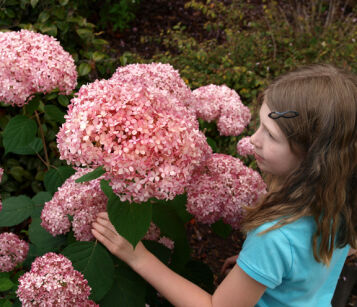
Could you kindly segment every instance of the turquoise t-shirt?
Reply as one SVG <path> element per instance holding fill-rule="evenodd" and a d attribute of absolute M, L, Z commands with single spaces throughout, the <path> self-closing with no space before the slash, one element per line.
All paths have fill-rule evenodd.
<path fill-rule="evenodd" d="M 340 274 L 348 253 L 350 246 L 340 249 L 335 250 L 329 266 L 317 262 L 313 257 L 312 238 L 316 228 L 316 223 L 312 217 L 304 217 L 292 223 L 262 235 L 257 234 L 274 225 L 276 221 L 264 224 L 248 234 L 238 258 L 237 263 L 242 270 L 251 277 L 260 283 L 266 286 L 266 290 L 256 306 L 263 307 L 278 307 L 282 306 L 297 307 L 320 307 L 331 306 L 331 300 Z"/>

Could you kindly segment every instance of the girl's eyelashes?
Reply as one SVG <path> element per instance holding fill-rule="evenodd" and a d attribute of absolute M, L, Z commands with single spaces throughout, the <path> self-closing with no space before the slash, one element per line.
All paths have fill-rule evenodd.
<path fill-rule="evenodd" d="M 267 132 L 270 138 L 275 139 L 272 134 L 271 134 L 269 130 L 267 130 Z"/>

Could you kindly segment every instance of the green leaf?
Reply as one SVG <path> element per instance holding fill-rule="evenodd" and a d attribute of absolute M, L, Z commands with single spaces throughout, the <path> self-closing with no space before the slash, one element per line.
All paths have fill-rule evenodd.
<path fill-rule="evenodd" d="M 41 215 L 44 204 L 52 199 L 52 194 L 51 194 L 48 192 L 40 191 L 42 192 L 38 192 L 32 199 L 32 201 L 35 207 L 31 215 L 33 218 L 40 217 Z"/>
<path fill-rule="evenodd" d="M 186 233 L 184 225 L 182 221 L 179 217 L 174 209 L 164 202 L 158 202 L 152 205 L 152 220 L 159 228 L 163 235 L 167 236 L 172 239 L 175 240 L 186 237 Z"/>
<path fill-rule="evenodd" d="M 48 117 L 57 122 L 63 124 L 65 121 L 64 117 L 65 113 L 60 110 L 57 106 L 53 105 L 45 105 L 44 110 L 45 108 L 45 112 L 48 116 Z"/>
<path fill-rule="evenodd" d="M 6 299 L 2 300 L 0 300 L 1 305 L 0 306 L 3 307 L 17 307 L 17 305 L 13 304 L 10 300 Z"/>
<path fill-rule="evenodd" d="M 62 6 L 64 6 L 68 4 L 69 0 L 59 0 L 59 4 Z"/>
<path fill-rule="evenodd" d="M 57 29 L 56 25 L 52 24 L 47 24 L 43 25 L 40 25 L 39 28 L 41 32 L 55 37 L 56 35 L 57 37 Z"/>
<path fill-rule="evenodd" d="M 81 183 L 90 181 L 98 178 L 103 175 L 106 172 L 101 165 L 94 170 L 91 172 L 86 174 L 79 178 L 74 181 L 77 183 Z"/>
<path fill-rule="evenodd" d="M 100 47 L 106 45 L 110 44 L 107 42 L 109 41 L 107 41 L 103 39 L 95 39 L 91 42 L 97 47 Z"/>
<path fill-rule="evenodd" d="M 36 258 L 45 254 L 50 251 L 49 250 L 48 248 L 40 248 L 30 242 L 29 245 L 29 249 L 26 260 L 22 264 L 26 267 L 30 267 L 35 258 Z"/>
<path fill-rule="evenodd" d="M 50 14 L 46 11 L 42 11 L 39 15 L 38 18 L 38 22 L 43 23 L 44 23 L 50 18 Z"/>
<path fill-rule="evenodd" d="M 81 28 L 76 30 L 77 34 L 79 35 L 82 40 L 87 41 L 92 40 L 93 38 L 93 31 L 90 30 L 85 28 Z"/>
<path fill-rule="evenodd" d="M 67 96 L 61 95 L 59 95 L 57 99 L 60 104 L 65 107 L 67 107 L 69 103 L 69 98 L 68 100 Z"/>
<path fill-rule="evenodd" d="M 31 223 L 29 227 L 29 238 L 31 242 L 41 249 L 51 251 L 57 251 L 61 245 L 63 245 L 66 241 L 66 237 L 63 235 L 56 236 L 54 237 L 41 226 L 42 219 L 39 217 L 35 218 L 33 218 Z"/>
<path fill-rule="evenodd" d="M 92 289 L 91 298 L 96 301 L 102 299 L 112 286 L 114 279 L 114 265 L 111 256 L 103 246 L 97 242 L 77 242 L 70 245 L 64 249 L 62 253 L 72 261 L 74 268 L 82 273 Z"/>
<path fill-rule="evenodd" d="M 214 233 L 215 233 L 223 238 L 227 238 L 231 233 L 232 232 L 232 228 L 230 225 L 226 224 L 221 220 L 220 220 L 215 223 L 211 225 L 211 227 Z"/>
<path fill-rule="evenodd" d="M 91 66 L 87 63 L 81 63 L 79 66 L 78 70 L 79 76 L 84 76 L 88 74 L 91 70 Z"/>
<path fill-rule="evenodd" d="M 217 145 L 215 140 L 209 137 L 207 137 L 207 142 L 211 148 L 212 148 L 213 152 L 217 152 Z"/>
<path fill-rule="evenodd" d="M 108 198 L 109 199 L 111 197 L 116 197 L 110 185 L 109 186 L 109 181 L 108 181 L 104 179 L 103 178 L 100 182 L 100 185 L 102 190 Z"/>
<path fill-rule="evenodd" d="M 0 277 L 0 292 L 8 291 L 9 290 L 15 286 L 15 284 L 8 278 Z"/>
<path fill-rule="evenodd" d="M 158 226 L 162 234 L 167 236 L 174 241 L 174 250 L 172 254 L 171 261 L 172 268 L 176 270 L 182 270 L 185 265 L 190 257 L 190 249 L 187 241 L 185 228 L 184 223 L 177 213 L 174 207 L 170 206 L 170 202 L 160 201 L 152 205 L 153 209 L 152 218 L 153 222 Z"/>
<path fill-rule="evenodd" d="M 17 115 L 10 120 L 5 128 L 3 135 L 3 143 L 5 150 L 5 154 L 11 152 L 16 153 L 16 150 L 25 147 L 35 140 L 37 130 L 37 126 L 36 122 L 23 115 Z"/>
<path fill-rule="evenodd" d="M 25 195 L 21 195 L 16 197 L 9 197 L 3 201 L 3 207 L 0 213 L 0 227 L 8 227 L 16 225 L 22 222 L 28 218 L 31 214 L 34 208 L 34 206 L 31 199 Z"/>
<path fill-rule="evenodd" d="M 110 221 L 114 226 L 118 232 L 120 234 L 125 238 L 135 247 L 139 241 L 143 238 L 147 231 L 150 225 L 152 214 L 152 206 L 149 202 L 145 203 L 137 204 L 138 203 L 121 202 L 118 197 L 110 197 L 108 201 L 107 209 Z"/>
<path fill-rule="evenodd" d="M 46 190 L 53 194 L 57 191 L 58 187 L 59 187 L 63 184 L 65 180 L 75 173 L 74 169 L 68 166 L 61 166 L 56 169 L 52 169 L 48 171 L 45 175 L 44 179 L 44 183 Z"/>
<path fill-rule="evenodd" d="M 126 265 L 122 264 L 115 270 L 115 274 L 116 278 L 114 283 L 112 287 L 105 297 L 99 303 L 101 307 L 112 307 L 114 302 L 116 307 L 141 307 L 145 306 L 146 285 L 143 279 Z"/>
<path fill-rule="evenodd" d="M 32 8 L 35 8 L 38 3 L 39 0 L 32 0 L 30 1 Z"/>
<path fill-rule="evenodd" d="M 32 198 L 32 202 L 36 205 L 42 205 L 46 202 L 50 201 L 52 199 L 52 195 L 51 194 L 47 192 L 42 191 L 38 193 Z"/>
<path fill-rule="evenodd" d="M 188 212 L 186 208 L 187 200 L 187 195 L 185 194 L 180 194 L 182 195 L 177 195 L 173 200 L 169 200 L 165 203 L 171 207 L 174 208 L 174 209 L 183 222 L 185 223 L 189 221 L 193 218 L 193 215 L 192 215 Z"/>
<path fill-rule="evenodd" d="M 41 139 L 37 137 L 35 139 L 26 146 L 17 148 L 17 149 L 13 151 L 15 153 L 21 155 L 32 155 L 40 152 L 43 148 L 43 143 Z"/>
<path fill-rule="evenodd" d="M 40 101 L 38 97 L 36 97 L 32 99 L 29 103 L 24 106 L 25 112 L 27 115 L 31 116 L 38 107 L 40 103 Z"/>
<path fill-rule="evenodd" d="M 53 92 L 46 94 L 44 98 L 48 101 L 52 100 L 58 97 L 58 93 L 56 92 Z"/>
<path fill-rule="evenodd" d="M 100 61 L 105 58 L 107 57 L 107 55 L 103 53 L 96 51 L 92 54 L 92 58 L 95 62 Z"/>

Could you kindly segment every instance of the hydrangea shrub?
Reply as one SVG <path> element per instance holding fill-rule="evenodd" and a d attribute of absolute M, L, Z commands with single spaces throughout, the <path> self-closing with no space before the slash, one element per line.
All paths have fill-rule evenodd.
<path fill-rule="evenodd" d="M 91 289 L 81 273 L 73 268 L 71 261 L 62 255 L 49 252 L 42 256 L 35 259 L 31 266 L 31 270 L 19 278 L 19 285 L 17 293 L 23 307 L 38 306 L 59 306 L 63 307 L 76 306 L 100 306 L 88 299 Z"/>
<path fill-rule="evenodd" d="M 14 233 L 5 232 L 0 234 L 0 272 L 7 272 L 11 271 L 19 264 L 23 262 L 26 258 L 29 249 L 29 245 L 26 241 L 22 240 Z"/>
<path fill-rule="evenodd" d="M 197 221 L 208 224 L 212 224 L 221 219 L 226 223 L 231 225 L 235 229 L 239 229 L 241 221 L 244 215 L 244 207 L 254 205 L 260 196 L 265 193 L 266 186 L 258 172 L 244 165 L 240 159 L 228 155 L 220 154 L 212 154 L 200 168 L 196 169 L 187 188 L 187 210 L 194 215 Z"/>
<path fill-rule="evenodd" d="M 45 203 L 41 216 L 42 221 L 41 226 L 54 236 L 66 233 L 70 231 L 71 225 L 74 233 L 75 238 L 79 241 L 88 241 L 94 238 L 91 232 L 91 224 L 95 219 L 98 213 L 106 210 L 107 197 L 100 188 L 100 178 L 88 182 L 80 183 L 74 181 L 93 170 L 89 169 L 77 169 L 76 173 L 67 179 L 54 195 L 50 201 Z M 72 217 L 72 223 L 69 218 L 69 217 Z"/>
<path fill-rule="evenodd" d="M 236 136 L 242 133 L 242 132 L 249 122 L 251 118 L 251 114 L 248 107 L 243 104 L 238 94 L 233 90 L 224 85 L 219 86 L 212 84 L 211 85 L 203 86 L 196 89 L 192 92 L 195 98 L 190 105 L 190 107 L 195 113 L 197 117 L 209 122 L 215 120 L 217 121 L 217 127 L 220 135 L 227 136 L 233 135 Z"/>
<path fill-rule="evenodd" d="M 97 81 L 81 87 L 76 97 L 72 99 L 64 123 L 57 136 L 57 142 L 61 157 L 71 164 L 94 167 L 103 165 L 114 192 L 124 201 L 144 202 L 150 198 L 165 199 L 172 199 L 176 196 L 183 193 L 194 169 L 211 153 L 211 149 L 207 143 L 204 134 L 198 130 L 198 124 L 196 119 L 190 111 L 173 95 L 165 95 L 161 89 L 134 82 L 121 82 L 114 79 Z"/>
<path fill-rule="evenodd" d="M 21 107 L 30 101 L 35 93 L 48 93 L 57 88 L 61 94 L 70 94 L 77 84 L 77 75 L 76 68 L 72 56 L 67 52 L 63 48 L 57 40 L 50 36 L 26 30 L 1 32 L 0 33 L 0 101 Z"/>

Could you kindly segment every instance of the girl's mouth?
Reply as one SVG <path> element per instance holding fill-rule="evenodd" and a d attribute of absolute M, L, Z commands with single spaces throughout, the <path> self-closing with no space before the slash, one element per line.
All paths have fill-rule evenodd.
<path fill-rule="evenodd" d="M 264 160 L 261 156 L 256 153 L 254 153 L 254 156 L 257 161 L 258 162 L 262 162 Z"/>

